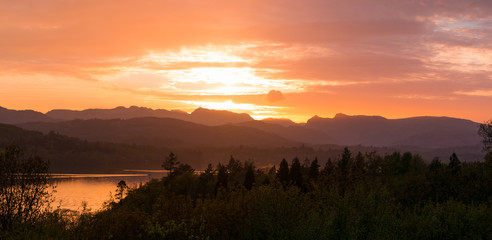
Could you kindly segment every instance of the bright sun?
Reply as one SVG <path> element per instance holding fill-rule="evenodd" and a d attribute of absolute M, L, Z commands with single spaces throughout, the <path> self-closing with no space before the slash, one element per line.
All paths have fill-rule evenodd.
<path fill-rule="evenodd" d="M 151 74 L 158 74 L 163 80 L 160 89 L 166 91 L 180 92 L 184 94 L 199 95 L 239 95 L 262 94 L 266 93 L 272 89 L 281 89 L 285 92 L 293 91 L 297 91 L 300 86 L 295 84 L 290 80 L 269 79 L 265 77 L 264 73 L 273 73 L 273 70 L 267 69 L 261 69 L 262 75 L 259 71 L 251 66 L 256 61 L 254 57 L 245 57 L 244 47 L 210 46 L 205 47 L 189 48 L 184 48 L 176 52 L 150 52 L 138 61 L 144 66 L 152 65 L 154 69 L 143 69 L 151 72 Z"/>

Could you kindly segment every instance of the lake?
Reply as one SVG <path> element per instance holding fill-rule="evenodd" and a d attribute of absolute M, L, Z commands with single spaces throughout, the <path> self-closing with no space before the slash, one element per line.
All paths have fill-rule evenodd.
<path fill-rule="evenodd" d="M 143 184 L 154 178 L 159 179 L 166 175 L 166 171 L 160 170 L 126 170 L 130 173 L 120 174 L 52 174 L 52 180 L 56 187 L 56 190 L 53 195 L 56 201 L 52 204 L 53 208 L 57 208 L 59 206 L 61 208 L 82 211 L 82 204 L 87 203 L 86 207 L 92 211 L 98 210 L 102 208 L 104 203 L 110 199 L 112 194 L 114 196 L 119 181 L 124 180 L 130 188 L 137 186 L 141 183 Z"/>

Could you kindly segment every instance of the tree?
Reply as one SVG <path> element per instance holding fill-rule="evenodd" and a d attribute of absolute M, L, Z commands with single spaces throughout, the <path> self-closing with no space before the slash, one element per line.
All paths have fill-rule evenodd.
<path fill-rule="evenodd" d="M 117 184 L 117 188 L 115 196 L 116 200 L 121 201 L 123 198 L 125 194 L 125 191 L 127 191 L 128 187 L 125 181 L 123 180 L 122 180 Z"/>
<path fill-rule="evenodd" d="M 343 176 L 347 176 L 349 172 L 349 169 L 351 161 L 351 153 L 347 146 L 346 148 L 345 146 L 344 151 L 339 162 L 338 163 L 338 168 L 341 173 Z"/>
<path fill-rule="evenodd" d="M 438 202 L 444 200 L 445 200 L 446 197 L 443 191 L 444 188 L 445 190 L 444 181 L 445 177 L 443 171 L 443 166 L 438 157 L 435 157 L 429 166 L 429 170 L 427 174 L 428 175 L 427 177 L 430 184 L 431 189 L 431 196 L 434 200 Z"/>
<path fill-rule="evenodd" d="M 290 183 L 289 171 L 289 167 L 287 161 L 284 159 L 283 158 L 280 164 L 279 169 L 277 173 L 277 177 L 281 183 L 285 186 Z"/>
<path fill-rule="evenodd" d="M 489 120 L 479 126 L 478 134 L 482 137 L 483 150 L 487 152 L 492 152 L 492 120 Z"/>
<path fill-rule="evenodd" d="M 171 153 L 166 157 L 164 163 L 163 161 L 162 165 L 161 165 L 164 169 L 169 171 L 169 175 L 175 170 L 180 163 L 179 162 L 177 159 L 177 157 L 173 152 L 169 152 Z"/>
<path fill-rule="evenodd" d="M 237 160 L 231 155 L 227 166 L 227 170 L 229 170 L 229 173 L 233 176 L 237 174 L 238 173 L 243 170 L 243 168 L 242 163 L 238 160 Z"/>
<path fill-rule="evenodd" d="M 461 169 L 461 162 L 458 158 L 456 154 L 455 155 L 454 151 L 450 157 L 450 160 L 448 166 L 452 173 L 456 175 Z"/>
<path fill-rule="evenodd" d="M 52 186 L 49 180 L 49 163 L 37 156 L 33 156 L 25 157 L 22 150 L 18 146 L 11 145 L 0 151 L 0 230 L 8 230 L 13 228 L 17 224 L 27 223 L 36 221 L 41 215 L 45 211 L 49 210 L 49 205 L 52 201 Z"/>
<path fill-rule="evenodd" d="M 335 167 L 331 159 L 332 158 L 329 158 L 325 165 L 325 166 L 321 172 L 321 175 L 328 176 L 332 174 L 334 170 Z"/>
<path fill-rule="evenodd" d="M 216 189 L 222 188 L 227 189 L 228 187 L 228 174 L 226 166 L 223 165 L 219 163 L 217 173 L 218 171 L 217 178 L 217 184 Z"/>
<path fill-rule="evenodd" d="M 347 146 L 346 148 L 345 146 L 342 156 L 338 163 L 338 181 L 341 192 L 344 193 L 349 184 L 349 172 L 351 164 L 351 153 Z"/>
<path fill-rule="evenodd" d="M 360 183 L 366 174 L 365 169 L 365 160 L 364 155 L 360 152 L 359 151 L 355 158 L 355 162 L 354 163 L 351 171 L 353 176 L 352 175 L 352 179 L 356 182 Z"/>
<path fill-rule="evenodd" d="M 214 178 L 214 174 L 215 172 L 212 166 L 213 165 L 209 163 L 207 167 L 204 172 L 200 174 L 200 177 L 201 181 L 205 182 L 209 182 L 213 180 Z"/>
<path fill-rule="evenodd" d="M 254 167 L 252 163 L 249 163 L 246 168 L 246 172 L 244 184 L 247 189 L 250 190 L 251 190 L 255 183 Z"/>
<path fill-rule="evenodd" d="M 452 197 L 454 198 L 458 197 L 460 191 L 460 187 L 463 183 L 461 180 L 461 161 L 460 161 L 455 153 L 452 153 L 448 166 L 446 175 L 445 184 L 447 187 L 447 195 Z"/>
<path fill-rule="evenodd" d="M 301 188 L 303 184 L 302 171 L 301 165 L 299 160 L 296 156 L 296 158 L 294 158 L 291 165 L 290 174 L 290 180 L 300 188 Z"/>
<path fill-rule="evenodd" d="M 315 159 L 311 163 L 309 173 L 309 179 L 315 181 L 316 181 L 319 175 L 319 169 L 320 165 L 318 164 L 318 160 L 316 156 Z"/>
<path fill-rule="evenodd" d="M 189 173 L 193 174 L 195 170 L 188 164 L 184 164 L 180 163 L 169 176 L 173 177 L 178 176 L 185 173 Z"/>

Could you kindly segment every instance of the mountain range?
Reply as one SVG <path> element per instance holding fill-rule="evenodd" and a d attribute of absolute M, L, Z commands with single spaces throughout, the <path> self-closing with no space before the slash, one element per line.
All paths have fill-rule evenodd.
<path fill-rule="evenodd" d="M 80 111 L 68 110 L 53 110 L 45 114 L 33 111 L 19 111 L 0 108 L 0 123 L 14 124 L 23 128 L 47 133 L 52 131 L 69 136 L 92 141 L 101 141 L 162 146 L 259 146 L 269 147 L 274 146 L 291 146 L 303 144 L 317 145 L 324 144 L 378 146 L 408 146 L 424 148 L 455 148 L 470 146 L 475 147 L 480 145 L 480 139 L 477 133 L 478 123 L 469 120 L 445 117 L 418 117 L 399 119 L 389 119 L 379 116 L 350 116 L 338 113 L 334 118 L 313 117 L 304 124 L 297 124 L 287 119 L 268 119 L 256 121 L 247 114 L 198 108 L 190 114 L 181 111 L 157 110 L 134 106 L 129 108 L 121 107 L 110 109 L 89 109 Z"/>

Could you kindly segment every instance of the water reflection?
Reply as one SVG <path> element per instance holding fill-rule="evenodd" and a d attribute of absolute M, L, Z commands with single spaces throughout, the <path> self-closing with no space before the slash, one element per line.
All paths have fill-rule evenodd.
<path fill-rule="evenodd" d="M 151 170 L 138 170 L 139 173 L 117 174 L 52 174 L 52 180 L 56 187 L 56 192 L 54 192 L 55 201 L 52 206 L 73 210 L 82 210 L 82 203 L 87 203 L 86 207 L 94 211 L 101 209 L 104 203 L 110 199 L 112 194 L 114 195 L 117 183 L 123 180 L 131 187 L 134 187 L 147 182 L 153 178 L 160 178 L 166 175 L 165 171 Z"/>

